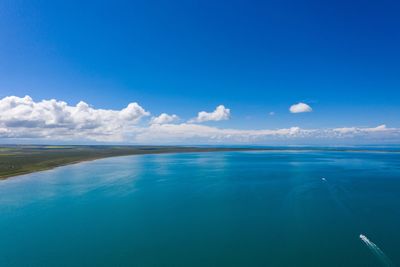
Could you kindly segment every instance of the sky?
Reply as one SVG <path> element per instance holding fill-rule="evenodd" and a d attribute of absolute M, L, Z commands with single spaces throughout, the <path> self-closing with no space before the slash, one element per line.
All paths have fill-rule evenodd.
<path fill-rule="evenodd" d="M 180 1 L 174 0 L 162 1 L 42 1 L 0 0 L 0 143 L 45 142 L 161 144 L 179 143 L 187 144 L 392 144 L 400 142 L 400 1 L 284 1 Z"/>

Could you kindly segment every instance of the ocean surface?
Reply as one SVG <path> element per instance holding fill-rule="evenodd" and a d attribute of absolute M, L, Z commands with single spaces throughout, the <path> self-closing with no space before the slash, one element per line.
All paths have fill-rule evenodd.
<path fill-rule="evenodd" d="M 400 266 L 400 153 L 368 152 L 285 151 L 281 152 L 225 152 L 149 155 L 117 157 L 76 164 L 0 181 L 0 267 L 22 266 L 202 266 L 376 266 Z"/>

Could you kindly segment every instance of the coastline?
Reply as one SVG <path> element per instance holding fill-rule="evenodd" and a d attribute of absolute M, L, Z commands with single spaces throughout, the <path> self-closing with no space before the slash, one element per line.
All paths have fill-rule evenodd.
<path fill-rule="evenodd" d="M 223 148 L 211 147 L 207 148 L 199 147 L 179 147 L 139 146 L 133 146 L 129 147 L 117 146 L 0 146 L 0 181 L 14 177 L 31 173 L 49 170 L 59 167 L 90 161 L 112 157 L 138 155 L 155 154 L 205 152 L 241 151 L 260 150 L 249 148 Z"/>

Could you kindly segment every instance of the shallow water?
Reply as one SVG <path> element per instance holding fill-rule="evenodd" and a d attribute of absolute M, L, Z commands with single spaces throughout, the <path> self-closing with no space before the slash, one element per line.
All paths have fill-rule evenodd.
<path fill-rule="evenodd" d="M 388 264 L 359 237 L 361 233 L 377 246 L 392 265 L 400 266 L 400 153 L 387 153 L 320 152 L 226 152 L 150 155 L 118 157 L 77 164 L 0 181 L 0 266 L 376 266 L 384 266 Z"/>

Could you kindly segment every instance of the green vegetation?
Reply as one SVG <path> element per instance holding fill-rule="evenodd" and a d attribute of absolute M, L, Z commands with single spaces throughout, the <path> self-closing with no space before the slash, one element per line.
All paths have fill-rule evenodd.
<path fill-rule="evenodd" d="M 53 168 L 59 166 L 90 160 L 108 157 L 129 155 L 142 154 L 171 153 L 188 152 L 205 152 L 220 151 L 239 150 L 241 149 L 223 148 L 189 147 L 175 146 L 62 146 L 20 145 L 3 145 L 0 149 L 0 180 L 9 177 L 34 172 Z"/>

